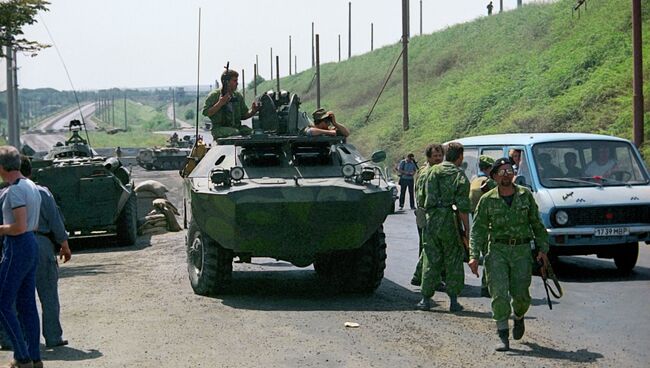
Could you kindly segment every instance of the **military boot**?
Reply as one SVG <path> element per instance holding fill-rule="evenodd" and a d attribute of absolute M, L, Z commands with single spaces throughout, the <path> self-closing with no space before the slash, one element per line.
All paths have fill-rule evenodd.
<path fill-rule="evenodd" d="M 425 297 L 424 296 L 420 302 L 416 304 L 416 309 L 424 311 L 429 311 L 431 308 L 432 304 L 430 298 Z"/>
<path fill-rule="evenodd" d="M 482 286 L 480 293 L 480 296 L 483 297 L 490 298 L 491 296 L 487 287 L 483 288 Z"/>
<path fill-rule="evenodd" d="M 421 278 L 415 275 L 414 275 L 410 281 L 411 285 L 416 286 L 421 286 Z"/>
<path fill-rule="evenodd" d="M 507 329 L 499 329 L 498 331 L 498 335 L 500 339 L 501 342 L 495 346 L 495 350 L 500 352 L 509 351 L 509 330 Z"/>
<path fill-rule="evenodd" d="M 464 309 L 460 303 L 458 303 L 456 295 L 449 295 L 450 300 L 450 304 L 449 311 L 452 312 L 459 312 L 463 310 Z"/>
<path fill-rule="evenodd" d="M 514 320 L 513 333 L 513 339 L 518 340 L 519 340 L 523 337 L 525 330 L 525 328 L 524 317 L 518 318 L 515 316 Z"/>

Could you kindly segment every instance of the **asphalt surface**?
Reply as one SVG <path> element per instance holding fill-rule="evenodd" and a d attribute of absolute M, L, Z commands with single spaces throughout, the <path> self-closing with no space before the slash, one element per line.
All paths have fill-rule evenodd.
<path fill-rule="evenodd" d="M 466 286 L 459 300 L 465 307 L 465 312 L 449 314 L 447 295 L 438 292 L 434 297 L 437 306 L 430 312 L 414 311 L 413 306 L 420 298 L 419 289 L 409 284 L 417 256 L 417 235 L 412 211 L 400 211 L 387 217 L 385 224 L 388 248 L 387 268 L 383 282 L 373 295 L 339 295 L 326 291 L 311 267 L 297 268 L 287 263 L 270 259 L 253 259 L 253 264 L 234 264 L 233 289 L 226 294 L 211 298 L 194 295 L 189 284 L 185 262 L 184 232 L 139 237 L 136 246 L 115 249 L 109 241 L 94 240 L 75 246 L 73 260 L 61 267 L 62 324 L 70 346 L 56 349 L 42 349 L 46 367 L 419 367 L 455 366 L 496 367 L 526 366 L 531 367 L 648 367 L 650 360 L 650 311 L 648 307 L 650 279 L 650 252 L 648 245 L 642 245 L 638 264 L 631 275 L 620 276 L 612 261 L 588 257 L 561 258 L 556 268 L 566 294 L 562 299 L 553 301 L 553 311 L 549 310 L 541 280 L 535 277 L 532 288 L 533 305 L 527 315 L 525 336 L 507 353 L 497 353 L 492 350 L 497 340 L 488 299 L 479 297 L 479 281 L 465 268 Z M 146 171 L 134 167 L 135 183 L 147 179 L 159 180 L 170 188 L 169 199 L 182 211 L 182 181 L 174 171 Z M 347 321 L 360 323 L 360 328 L 344 328 Z M 9 353 L 0 352 L 0 360 L 10 357 Z"/>

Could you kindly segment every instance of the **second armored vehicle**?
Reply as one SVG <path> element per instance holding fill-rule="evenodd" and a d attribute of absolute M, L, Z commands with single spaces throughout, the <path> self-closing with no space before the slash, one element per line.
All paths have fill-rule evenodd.
<path fill-rule="evenodd" d="M 109 233 L 116 234 L 119 245 L 130 245 L 135 243 L 137 235 L 137 203 L 129 171 L 115 157 L 107 158 L 95 156 L 87 141 L 79 135 L 82 125 L 78 120 L 72 120 L 69 126 L 71 137 L 64 143 L 58 144 L 41 160 L 33 160 L 33 181 L 49 188 L 53 195 L 63 214 L 66 228 L 72 237 L 79 236 L 101 235 Z"/>
<path fill-rule="evenodd" d="M 165 147 L 157 147 L 140 150 L 136 158 L 137 164 L 148 170 L 166 170 L 181 169 L 185 163 L 186 159 L 190 152 L 190 149 L 193 145 L 194 141 L 188 134 L 181 140 L 171 138 L 168 145 Z"/>
<path fill-rule="evenodd" d="M 233 256 L 247 262 L 252 257 L 269 257 L 287 261 L 299 267 L 306 267 L 313 263 L 316 272 L 340 290 L 358 292 L 372 292 L 379 286 L 385 269 L 386 247 L 383 223 L 392 208 L 393 198 L 383 173 L 375 164 L 386 159 L 382 150 L 373 154 L 371 160 L 365 159 L 353 145 L 346 143 L 344 137 L 308 137 L 299 133 L 310 123 L 307 116 L 298 109 L 300 102 L 297 95 L 270 92 L 262 96 L 260 115 L 254 118 L 252 136 L 220 138 L 185 179 L 185 193 L 190 223 L 187 235 L 187 256 L 189 276 L 194 292 L 201 295 L 218 293 L 227 286 L 231 277 Z"/>

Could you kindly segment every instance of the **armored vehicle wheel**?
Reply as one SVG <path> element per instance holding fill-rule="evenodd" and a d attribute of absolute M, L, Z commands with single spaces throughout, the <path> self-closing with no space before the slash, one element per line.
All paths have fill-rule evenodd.
<path fill-rule="evenodd" d="M 632 271 L 636 264 L 638 258 L 638 254 L 639 248 L 638 243 L 629 243 L 627 244 L 622 244 L 617 247 L 619 247 L 618 251 L 614 256 L 614 261 L 619 271 L 626 274 Z"/>
<path fill-rule="evenodd" d="M 331 281 L 335 287 L 348 292 L 354 292 L 369 293 L 374 291 L 380 284 L 384 274 L 386 255 L 386 250 L 385 235 L 381 226 L 360 248 L 349 251 L 339 251 L 321 255 L 317 257 L 314 263 L 314 268 L 319 275 Z"/>
<path fill-rule="evenodd" d="M 132 192 L 129 197 L 117 220 L 117 241 L 120 246 L 129 246 L 135 244 L 137 237 L 137 199 L 134 191 Z"/>
<path fill-rule="evenodd" d="M 225 249 L 207 235 L 202 232 L 194 220 L 191 220 L 187 237 L 187 261 L 189 277 L 194 292 L 199 295 L 212 295 L 223 291 L 231 279 L 232 273 L 232 265 L 233 255 L 232 251 Z"/>
<path fill-rule="evenodd" d="M 145 169 L 148 170 L 152 170 L 153 168 L 153 164 L 149 163 L 145 164 Z"/>

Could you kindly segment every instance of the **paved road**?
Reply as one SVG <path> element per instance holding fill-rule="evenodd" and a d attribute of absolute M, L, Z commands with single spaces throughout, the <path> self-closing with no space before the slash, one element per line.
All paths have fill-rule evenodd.
<path fill-rule="evenodd" d="M 589 257 L 577 257 L 562 261 L 557 269 L 567 294 L 549 312 L 540 280 L 534 279 L 532 291 L 534 305 L 528 315 L 526 336 L 519 342 L 513 342 L 511 352 L 503 354 L 492 351 L 496 338 L 488 300 L 479 296 L 479 281 L 466 270 L 466 287 L 460 299 L 467 311 L 457 315 L 447 313 L 448 299 L 442 292 L 433 296 L 438 305 L 432 312 L 414 311 L 413 306 L 419 299 L 418 289 L 408 285 L 418 252 L 413 213 L 406 210 L 389 216 L 385 224 L 388 247 L 387 267 L 384 281 L 372 296 L 333 295 L 325 291 L 311 267 L 301 269 L 273 259 L 253 259 L 254 264 L 234 264 L 233 291 L 214 298 L 195 296 L 190 288 L 185 263 L 184 231 L 139 238 L 136 246 L 124 248 L 75 248 L 73 260 L 61 267 L 61 290 L 63 326 L 70 346 L 43 352 L 48 367 L 286 367 L 423 367 L 442 366 L 501 367 L 647 367 L 650 360 L 650 310 L 648 306 L 650 279 L 650 250 L 643 244 L 638 266 L 630 276 L 617 276 L 613 262 Z M 170 187 L 169 198 L 182 211 L 181 182 L 176 173 L 150 171 L 134 168 L 134 180 L 156 179 Z M 360 328 L 348 329 L 342 325 L 347 321 L 359 322 Z M 0 360 L 10 356 L 0 352 Z"/>
<path fill-rule="evenodd" d="M 43 152 L 47 151 L 58 142 L 64 142 L 69 136 L 67 126 L 71 120 L 77 119 L 81 121 L 81 115 L 77 107 L 70 109 L 45 120 L 33 128 L 27 133 L 21 135 L 21 142 L 28 145 L 38 152 Z M 81 106 L 81 108 L 87 128 L 90 130 L 96 129 L 96 125 L 90 119 L 95 110 L 95 103 L 89 103 Z"/>

